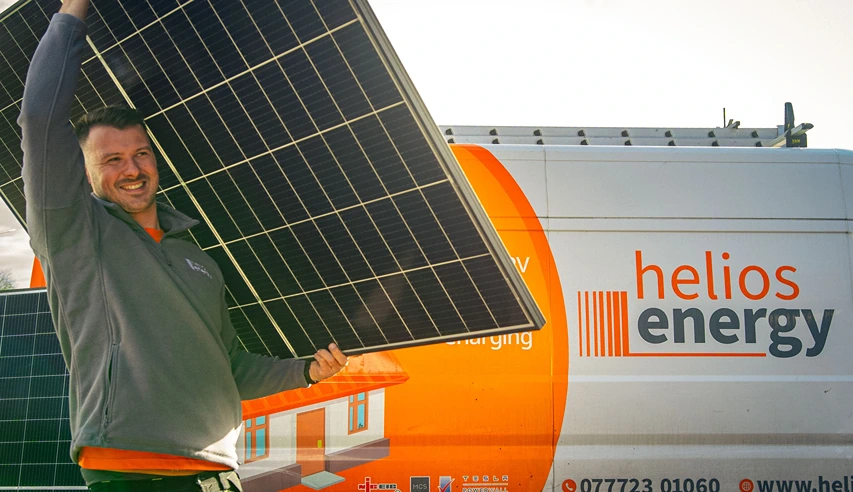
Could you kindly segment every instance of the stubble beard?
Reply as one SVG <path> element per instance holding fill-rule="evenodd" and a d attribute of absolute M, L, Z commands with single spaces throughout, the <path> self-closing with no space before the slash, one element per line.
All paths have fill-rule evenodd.
<path fill-rule="evenodd" d="M 140 205 L 141 199 L 131 200 L 120 198 L 117 197 L 117 201 L 113 201 L 122 208 L 126 212 L 129 214 L 133 214 L 143 212 L 154 206 L 156 197 L 156 192 L 151 192 L 150 195 L 144 198 L 144 202 Z"/>

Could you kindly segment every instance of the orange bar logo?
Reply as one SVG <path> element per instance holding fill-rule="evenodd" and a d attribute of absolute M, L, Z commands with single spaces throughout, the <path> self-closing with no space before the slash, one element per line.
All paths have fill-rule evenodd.
<path fill-rule="evenodd" d="M 581 357 L 618 357 L 634 355 L 630 350 L 630 343 L 628 333 L 628 296 L 626 291 L 578 291 L 578 329 L 579 341 L 578 345 Z"/>

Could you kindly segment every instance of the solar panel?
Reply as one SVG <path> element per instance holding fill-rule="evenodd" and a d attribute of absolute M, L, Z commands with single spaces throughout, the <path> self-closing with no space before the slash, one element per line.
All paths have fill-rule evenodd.
<path fill-rule="evenodd" d="M 127 103 L 143 111 L 161 164 L 159 199 L 202 221 L 189 237 L 217 261 L 226 279 L 231 317 L 243 345 L 252 352 L 305 358 L 334 340 L 349 354 L 538 328 L 545 323 L 461 171 L 410 82 L 368 5 L 362 1 L 335 0 L 280 2 L 269 0 L 163 0 L 134 2 L 94 1 L 88 21 L 91 52 L 84 63 L 73 117 L 106 104 Z M 15 126 L 28 58 L 59 1 L 34 1 L 19 3 L 1 22 L 0 109 L 0 194 L 25 223 L 20 177 L 19 129 Z"/>
<path fill-rule="evenodd" d="M 0 293 L 0 489 L 7 488 L 29 487 L 33 489 L 70 490 L 86 490 L 77 465 L 72 462 L 69 455 L 71 437 L 68 413 L 68 375 L 49 313 L 46 293 L 42 291 Z"/>

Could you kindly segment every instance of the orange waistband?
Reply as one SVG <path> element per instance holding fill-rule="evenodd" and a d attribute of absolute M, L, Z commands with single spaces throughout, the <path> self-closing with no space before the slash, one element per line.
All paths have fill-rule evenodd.
<path fill-rule="evenodd" d="M 226 471 L 232 469 L 225 465 L 204 460 L 158 453 L 95 447 L 83 447 L 78 456 L 78 465 L 82 468 L 94 470 L 101 470 L 131 473 L 140 473 L 170 476 L 175 475 L 191 475 L 203 471 Z"/>

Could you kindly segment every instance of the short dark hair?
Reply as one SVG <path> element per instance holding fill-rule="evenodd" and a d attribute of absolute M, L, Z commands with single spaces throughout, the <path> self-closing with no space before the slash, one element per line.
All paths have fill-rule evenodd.
<path fill-rule="evenodd" d="M 135 109 L 124 106 L 107 106 L 90 112 L 80 117 L 74 124 L 76 135 L 81 146 L 84 144 L 89 135 L 91 129 L 96 126 L 105 126 L 120 129 L 124 129 L 139 125 L 146 132 L 146 127 L 142 113 Z"/>

